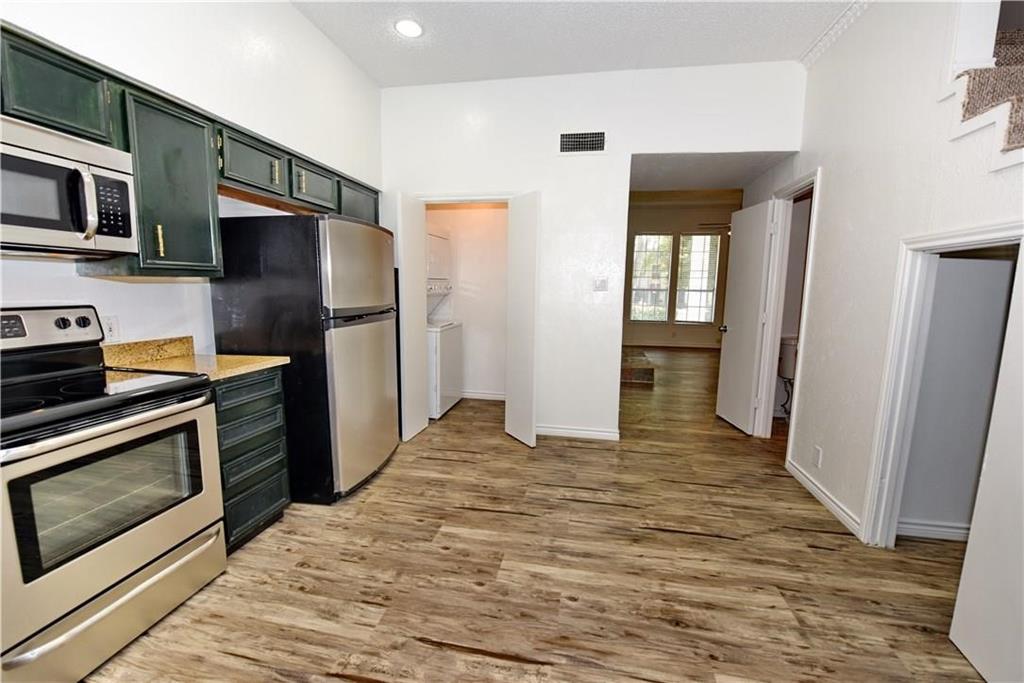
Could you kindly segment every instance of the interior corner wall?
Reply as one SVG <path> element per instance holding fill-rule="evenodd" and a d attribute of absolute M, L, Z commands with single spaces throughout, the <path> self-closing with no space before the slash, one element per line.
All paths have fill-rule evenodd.
<path fill-rule="evenodd" d="M 952 3 L 873 3 L 809 69 L 802 152 L 774 167 L 744 189 L 746 206 L 766 200 L 785 185 L 821 167 L 821 185 L 814 190 L 817 220 L 808 264 L 809 274 L 798 392 L 790 433 L 791 462 L 859 523 L 866 500 L 867 480 L 874 448 L 901 238 L 1021 219 L 1024 189 L 1021 165 L 990 173 L 989 160 L 1001 144 L 992 126 L 951 142 L 948 132 L 961 103 L 951 100 L 939 102 L 939 85 L 948 67 L 956 8 Z M 815 466 L 814 446 L 824 449 L 821 468 Z"/>
<path fill-rule="evenodd" d="M 377 186 L 381 183 L 380 130 L 380 89 L 290 3 L 146 2 L 113 3 L 5 3 L 1 6 L 3 19 L 74 52 L 155 87 Z M 167 280 L 129 283 L 77 277 L 73 263 L 4 259 L 0 264 L 3 302 L 94 303 L 102 315 L 117 315 L 123 340 L 193 335 L 198 351 L 212 351 L 214 346 L 208 284 L 204 281 Z"/>
<path fill-rule="evenodd" d="M 801 131 L 805 70 L 796 61 L 722 66 L 613 72 L 390 88 L 382 90 L 382 145 L 386 204 L 405 194 L 436 197 L 466 195 L 497 197 L 538 190 L 541 204 L 538 243 L 536 354 L 536 417 L 538 424 L 613 438 L 617 434 L 626 230 L 631 154 L 636 153 L 678 152 L 729 152 L 797 149 Z M 607 149 L 600 153 L 559 155 L 559 132 L 606 131 Z M 403 337 L 402 344 L 418 344 L 425 335 L 424 329 Z M 426 388 L 403 385 L 403 391 L 426 396 Z"/>
<path fill-rule="evenodd" d="M 429 209 L 426 213 L 428 233 L 448 235 L 452 253 L 453 317 L 462 324 L 464 394 L 472 398 L 503 399 L 505 390 L 507 310 L 507 208 L 460 207 L 449 209 Z"/>

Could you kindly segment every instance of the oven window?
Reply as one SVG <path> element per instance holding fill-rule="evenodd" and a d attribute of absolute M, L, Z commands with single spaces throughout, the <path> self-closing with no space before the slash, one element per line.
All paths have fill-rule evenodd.
<path fill-rule="evenodd" d="M 198 430 L 197 422 L 189 422 L 10 481 L 8 490 L 24 583 L 29 582 L 191 497 L 202 491 Z"/>
<path fill-rule="evenodd" d="M 77 173 L 74 169 L 7 154 L 0 156 L 0 168 L 2 172 L 2 182 L 0 186 L 0 203 L 2 207 L 2 219 L 4 224 L 67 231 L 77 231 L 78 227 L 73 215 L 73 205 L 78 206 L 80 188 Z"/>

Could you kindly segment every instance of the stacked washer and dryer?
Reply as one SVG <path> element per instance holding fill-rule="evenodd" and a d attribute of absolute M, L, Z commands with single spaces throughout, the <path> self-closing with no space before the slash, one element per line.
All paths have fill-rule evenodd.
<path fill-rule="evenodd" d="M 427 296 L 427 335 L 428 353 L 429 417 L 438 420 L 463 397 L 463 367 L 462 324 L 454 319 L 453 312 L 452 257 L 450 240 L 446 237 L 428 233 Z"/>

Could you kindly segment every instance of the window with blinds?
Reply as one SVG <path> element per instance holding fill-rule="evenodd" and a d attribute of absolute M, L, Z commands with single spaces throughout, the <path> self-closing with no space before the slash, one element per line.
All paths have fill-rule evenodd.
<path fill-rule="evenodd" d="M 705 234 L 703 235 L 680 235 L 679 240 L 678 267 L 676 285 L 675 322 L 710 323 L 714 320 L 719 257 L 720 235 Z"/>
<path fill-rule="evenodd" d="M 630 319 L 634 321 L 667 321 L 669 310 L 669 296 L 672 265 L 673 235 L 639 234 L 634 237 L 633 268 L 632 273 Z"/>

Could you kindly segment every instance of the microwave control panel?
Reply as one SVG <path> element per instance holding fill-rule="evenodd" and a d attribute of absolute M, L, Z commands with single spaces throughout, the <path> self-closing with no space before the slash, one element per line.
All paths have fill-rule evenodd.
<path fill-rule="evenodd" d="M 95 180 L 97 194 L 99 217 L 99 224 L 96 234 L 117 237 L 131 237 L 132 231 L 128 185 L 125 181 L 96 175 Z"/>

